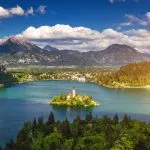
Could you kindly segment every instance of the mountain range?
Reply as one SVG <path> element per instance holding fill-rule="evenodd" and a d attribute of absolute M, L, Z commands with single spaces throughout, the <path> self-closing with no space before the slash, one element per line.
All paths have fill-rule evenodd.
<path fill-rule="evenodd" d="M 95 51 L 81 52 L 73 50 L 60 50 L 56 48 L 49 45 L 48 45 L 42 49 L 31 42 L 27 40 L 20 38 L 14 37 L 10 37 L 5 41 L 0 44 L 0 65 L 12 66 L 23 65 L 37 65 L 58 66 L 119 66 L 124 65 L 130 63 L 145 61 L 150 61 L 150 55 L 148 54 L 142 53 L 131 47 L 127 45 L 124 45 L 114 44 L 103 50 L 99 51 Z"/>

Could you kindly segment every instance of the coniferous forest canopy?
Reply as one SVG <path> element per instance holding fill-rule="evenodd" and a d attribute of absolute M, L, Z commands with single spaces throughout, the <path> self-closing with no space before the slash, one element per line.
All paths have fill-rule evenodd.
<path fill-rule="evenodd" d="M 95 117 L 92 116 L 92 112 L 86 115 L 85 119 L 81 119 L 79 116 L 72 122 L 68 122 L 67 118 L 63 121 L 59 121 L 55 120 L 54 114 L 51 112 L 49 116 L 47 121 L 44 121 L 44 118 L 42 116 L 36 119 L 31 122 L 26 122 L 22 128 L 17 135 L 16 140 L 12 139 L 5 145 L 5 150 L 94 150 L 92 149 L 101 150 L 109 150 L 107 149 L 114 150 L 150 150 L 150 123 L 134 120 L 126 115 L 120 121 L 117 114 L 112 118 L 105 115 L 101 118 Z"/>

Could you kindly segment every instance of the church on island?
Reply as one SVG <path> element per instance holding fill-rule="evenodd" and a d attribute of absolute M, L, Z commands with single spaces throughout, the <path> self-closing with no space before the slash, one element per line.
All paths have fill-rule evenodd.
<path fill-rule="evenodd" d="M 50 102 L 50 105 L 57 105 L 61 106 L 74 107 L 91 107 L 99 105 L 91 96 L 85 95 L 80 95 L 76 93 L 76 90 L 74 86 L 72 89 L 72 92 L 67 94 L 63 93 L 62 94 L 58 96 L 54 96 Z"/>
<path fill-rule="evenodd" d="M 68 92 L 67 97 L 68 100 L 75 97 L 76 95 L 76 90 L 74 86 L 73 85 L 72 92 L 73 93 L 69 93 Z"/>

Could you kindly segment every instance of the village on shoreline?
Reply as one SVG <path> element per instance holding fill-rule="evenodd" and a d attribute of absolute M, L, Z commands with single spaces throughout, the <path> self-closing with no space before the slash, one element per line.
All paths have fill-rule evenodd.
<path fill-rule="evenodd" d="M 144 63 L 139 63 L 131 64 L 121 67 L 120 69 L 111 67 L 107 67 L 79 68 L 49 68 L 45 67 L 41 68 L 40 67 L 22 68 L 24 69 L 19 68 L 11 69 L 12 68 L 5 69 L 3 66 L 0 72 L 0 73 L 4 75 L 1 76 L 5 76 L 7 74 L 11 75 L 11 81 L 13 81 L 12 85 L 20 83 L 43 80 L 66 80 L 71 81 L 73 80 L 81 82 L 91 82 L 105 87 L 112 88 L 124 89 L 129 88 L 139 88 L 150 89 L 150 86 L 149 73 L 147 68 L 150 66 L 150 63 L 146 62 L 142 62 Z M 145 70 L 144 72 L 140 72 L 139 67 L 146 69 Z M 5 87 L 5 85 L 1 83 L 0 82 L 0 87 Z M 11 82 L 7 84 L 7 86 L 11 85 Z M 132 68 L 136 68 L 134 72 Z"/>

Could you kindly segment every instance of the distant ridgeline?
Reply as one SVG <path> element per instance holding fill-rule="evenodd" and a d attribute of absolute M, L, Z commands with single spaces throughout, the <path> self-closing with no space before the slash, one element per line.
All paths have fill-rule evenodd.
<path fill-rule="evenodd" d="M 10 73 L 6 71 L 6 70 L 5 66 L 0 66 L 0 87 L 13 85 L 14 84 L 17 82 L 16 78 Z"/>
<path fill-rule="evenodd" d="M 109 73 L 111 74 L 100 74 L 97 78 L 97 80 L 99 83 L 109 87 L 141 87 L 150 85 L 150 62 L 140 62 L 142 63 L 137 63 L 129 64 L 120 68 L 117 72 Z"/>

